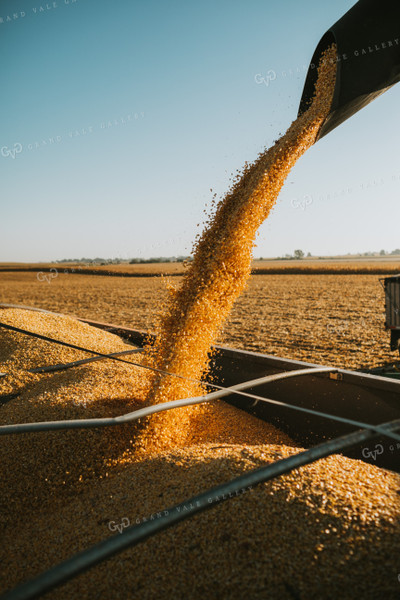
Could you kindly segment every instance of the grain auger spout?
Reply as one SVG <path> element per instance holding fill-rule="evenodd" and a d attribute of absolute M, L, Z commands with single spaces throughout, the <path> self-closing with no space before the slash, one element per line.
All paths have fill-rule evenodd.
<path fill-rule="evenodd" d="M 323 35 L 313 55 L 307 75 L 298 113 L 300 115 L 309 107 L 317 78 L 317 68 L 322 52 L 334 42 L 337 48 L 337 75 L 331 109 L 321 128 L 317 139 L 321 138 L 400 80 L 400 0 L 360 0 Z"/>

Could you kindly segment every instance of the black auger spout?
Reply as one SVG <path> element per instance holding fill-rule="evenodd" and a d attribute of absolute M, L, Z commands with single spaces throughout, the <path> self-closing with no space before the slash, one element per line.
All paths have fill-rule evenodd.
<path fill-rule="evenodd" d="M 298 116 L 302 114 L 310 104 L 317 78 L 317 68 L 322 52 L 334 42 L 337 48 L 337 76 L 331 110 L 321 128 L 317 139 L 321 138 L 400 80 L 400 0 L 360 0 L 323 35 L 315 51 L 309 67 L 300 104 Z"/>

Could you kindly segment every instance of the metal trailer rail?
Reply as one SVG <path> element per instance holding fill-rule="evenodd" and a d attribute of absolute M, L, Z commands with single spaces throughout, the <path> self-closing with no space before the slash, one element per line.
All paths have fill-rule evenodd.
<path fill-rule="evenodd" d="M 354 421 L 360 421 L 377 425 L 382 422 L 400 418 L 400 381 L 376 375 L 332 367 L 332 372 L 318 372 L 322 365 L 263 354 L 216 346 L 216 355 L 213 360 L 212 382 L 227 387 L 264 376 L 303 369 L 314 369 L 309 374 L 302 376 L 300 380 L 288 378 L 282 381 L 270 382 L 257 388 L 257 394 L 285 403 L 291 404 Z M 225 400 L 231 404 L 278 427 L 303 447 L 310 447 L 330 439 L 345 435 L 351 431 L 349 425 L 335 421 L 329 421 L 314 415 L 304 415 L 300 422 L 296 412 L 280 406 L 275 406 L 261 402 L 255 404 L 249 399 L 234 394 Z M 348 457 L 362 460 L 400 473 L 400 446 L 381 436 L 375 442 L 384 449 L 380 454 L 369 454 L 369 449 L 360 444 L 348 449 L 343 453 Z M 148 333 L 138 330 L 111 325 L 88 319 L 79 319 L 87 324 L 110 331 L 142 347 L 148 337 Z"/>

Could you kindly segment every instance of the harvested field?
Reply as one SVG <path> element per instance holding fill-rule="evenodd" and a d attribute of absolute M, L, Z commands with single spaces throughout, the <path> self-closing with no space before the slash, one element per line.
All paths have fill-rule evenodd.
<path fill-rule="evenodd" d="M 398 355 L 389 349 L 389 333 L 384 330 L 384 293 L 377 275 L 333 275 L 252 275 L 247 288 L 235 304 L 219 343 L 238 348 L 322 364 L 354 369 L 374 367 L 398 360 Z M 0 302 L 29 305 L 59 312 L 148 331 L 155 327 L 157 310 L 166 293 L 166 279 L 155 277 L 119 278 L 61 274 L 49 281 L 38 281 L 35 273 L 23 272 L 2 272 L 0 276 Z M 177 284 L 180 278 L 173 278 L 172 284 Z"/>

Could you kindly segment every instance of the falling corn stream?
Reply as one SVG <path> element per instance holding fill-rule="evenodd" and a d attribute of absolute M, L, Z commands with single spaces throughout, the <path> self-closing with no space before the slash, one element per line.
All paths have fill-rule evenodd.
<path fill-rule="evenodd" d="M 236 179 L 227 195 L 221 200 L 194 247 L 194 257 L 179 288 L 170 290 L 169 298 L 160 318 L 156 341 L 148 344 L 145 351 L 145 360 L 152 366 L 199 381 L 208 369 L 212 347 L 234 303 L 245 287 L 251 272 L 252 252 L 257 231 L 272 209 L 288 174 L 297 161 L 316 140 L 320 128 L 329 113 L 332 101 L 336 74 L 336 46 L 332 45 L 322 55 L 318 69 L 318 77 L 312 102 L 307 110 L 293 122 L 287 131 L 272 147 L 261 153 L 253 164 L 245 164 L 243 171 Z M 195 395 L 201 391 L 196 383 L 153 373 L 149 378 L 147 402 L 152 404 Z"/>

